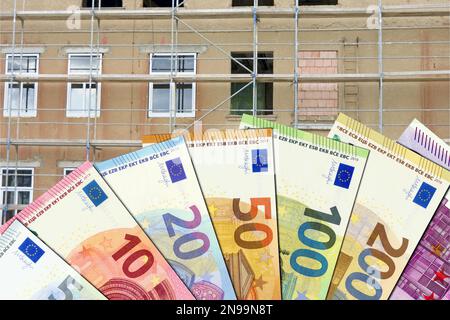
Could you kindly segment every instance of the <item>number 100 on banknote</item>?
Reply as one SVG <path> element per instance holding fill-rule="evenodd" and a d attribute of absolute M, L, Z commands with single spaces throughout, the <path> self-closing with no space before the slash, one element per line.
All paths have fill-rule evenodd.
<path fill-rule="evenodd" d="M 244 115 L 241 124 L 241 128 L 273 128 L 275 158 L 279 232 L 281 260 L 282 294 L 284 300 L 322 300 L 326 297 L 338 256 L 369 152 L 365 149 L 356 147 L 330 139 L 261 119 Z"/>

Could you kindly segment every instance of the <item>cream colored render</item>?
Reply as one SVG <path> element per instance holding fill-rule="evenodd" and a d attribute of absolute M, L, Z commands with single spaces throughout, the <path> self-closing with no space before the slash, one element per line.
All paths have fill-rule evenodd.
<path fill-rule="evenodd" d="M 434 17 L 416 17 L 384 18 L 383 37 L 384 72 L 450 70 L 449 15 Z M 300 12 L 299 50 L 334 50 L 338 52 L 339 62 L 338 67 L 339 73 L 378 73 L 377 52 L 378 30 L 367 28 L 367 18 L 303 18 Z M 100 34 L 93 30 L 93 44 L 106 50 L 103 59 L 103 74 L 149 74 L 149 50 L 171 47 L 171 20 L 137 20 L 100 20 Z M 91 120 L 90 138 L 94 140 L 115 141 L 139 141 L 142 135 L 171 131 L 169 118 L 147 118 L 148 82 L 118 83 L 106 82 L 102 84 L 101 117 Z M 384 95 L 383 130 L 390 137 L 397 138 L 407 124 L 415 117 L 427 124 L 443 138 L 450 138 L 449 81 L 404 82 L 384 82 Z M 4 83 L 0 83 L 0 139 L 5 142 L 9 132 L 13 140 L 36 139 L 81 142 L 87 138 L 87 118 L 66 118 L 67 83 L 63 82 L 39 82 L 37 118 L 3 118 Z M 91 37 L 89 19 L 81 21 L 81 30 L 68 30 L 65 20 L 39 20 L 24 20 L 23 46 L 45 49 L 40 56 L 40 74 L 66 74 L 68 66 L 67 48 L 89 48 Z M 86 148 L 82 146 L 62 147 L 27 146 L 11 147 L 10 159 L 12 164 L 17 160 L 38 160 L 40 165 L 36 170 L 34 197 L 38 196 L 61 177 L 63 169 L 57 166 L 63 161 L 83 161 L 86 157 Z M 258 50 L 274 52 L 274 74 L 293 74 L 295 69 L 294 19 L 262 18 L 258 23 Z M 226 52 L 253 50 L 252 19 L 229 19 L 202 19 L 182 20 Z M 196 119 L 202 118 L 203 128 L 236 128 L 240 117 L 230 116 L 230 83 L 202 83 L 197 84 L 196 101 Z M 379 87 L 377 82 L 339 83 L 339 109 L 373 127 L 378 128 Z M 179 22 L 178 27 L 178 45 L 191 51 L 198 50 L 197 74 L 230 74 L 230 58 Z M 268 118 L 287 124 L 294 124 L 294 85 L 289 82 L 275 82 L 273 95 L 274 115 Z M 73 0 L 53 1 L 17 0 L 17 10 L 65 10 L 72 5 L 80 6 L 81 1 Z M 0 21 L 0 75 L 5 73 L 5 50 L 11 46 L 13 25 L 11 20 Z M 132 147 L 103 147 L 90 150 L 90 160 L 99 161 L 136 149 Z M 186 0 L 185 9 L 214 9 L 231 7 L 231 0 Z M 332 117 L 310 117 L 299 117 L 300 127 L 314 129 L 320 125 L 326 127 L 332 123 Z M 426 1 L 384 0 L 383 5 L 450 5 L 446 0 Z M 337 7 L 364 8 L 376 4 L 377 0 L 370 1 L 340 0 Z M 124 7 L 115 10 L 141 9 L 142 0 L 124 0 Z M 12 0 L 1 0 L 0 13 L 12 12 Z M 182 128 L 192 123 L 195 118 L 177 118 L 175 128 Z M 17 21 L 15 41 L 17 48 L 21 47 L 21 24 Z M 275 0 L 276 7 L 293 7 L 293 0 Z M 3 144 L 0 149 L 0 160 L 6 161 L 6 149 Z M 227 101 L 217 109 L 204 116 L 222 101 Z"/>

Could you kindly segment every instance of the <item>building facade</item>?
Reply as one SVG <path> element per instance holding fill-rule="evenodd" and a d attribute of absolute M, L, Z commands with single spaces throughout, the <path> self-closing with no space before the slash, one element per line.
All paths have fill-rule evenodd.
<path fill-rule="evenodd" d="M 177 7 L 172 7 L 172 0 L 62 0 L 58 1 L 2 0 L 0 5 L 0 148 L 2 223 L 19 211 L 83 161 L 101 161 L 139 148 L 141 137 L 146 134 L 171 132 L 178 129 L 237 128 L 241 114 L 246 112 L 300 128 L 326 134 L 338 113 L 343 112 L 395 139 L 413 118 L 418 118 L 444 139 L 450 139 L 449 83 L 450 67 L 450 3 L 446 0 L 298 0 L 260 0 L 256 8 L 254 0 L 178 0 Z"/>

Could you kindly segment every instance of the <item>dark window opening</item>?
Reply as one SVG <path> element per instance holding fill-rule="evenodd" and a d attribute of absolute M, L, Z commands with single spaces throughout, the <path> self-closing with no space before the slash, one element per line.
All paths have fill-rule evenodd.
<path fill-rule="evenodd" d="M 298 4 L 299 6 L 318 5 L 336 5 L 338 4 L 338 0 L 298 0 Z"/>
<path fill-rule="evenodd" d="M 232 6 L 254 6 L 254 0 L 233 0 L 232 2 Z M 258 5 L 261 6 L 274 6 L 274 0 L 259 0 Z"/>
<path fill-rule="evenodd" d="M 144 0 L 143 5 L 144 9 L 146 7 L 172 7 L 172 0 Z M 185 1 L 181 0 L 175 0 L 175 5 L 178 7 L 184 7 L 184 3 L 186 0 Z"/>
<path fill-rule="evenodd" d="M 245 113 L 252 113 L 253 107 L 253 85 L 246 86 L 248 83 L 231 83 L 231 95 L 237 94 L 231 98 L 231 115 L 241 115 Z M 273 83 L 257 83 L 257 115 L 268 115 L 273 114 Z M 247 74 L 253 72 L 253 52 L 232 52 L 231 56 L 238 61 L 232 60 L 231 65 L 231 74 Z M 273 52 L 259 52 L 258 57 L 257 70 L 259 74 L 273 74 Z"/>
<path fill-rule="evenodd" d="M 231 74 L 244 74 L 253 72 L 253 52 L 232 52 L 231 55 L 236 60 L 232 60 L 231 65 Z M 273 52 L 259 52 L 258 57 L 257 70 L 259 74 L 273 74 Z"/>
<path fill-rule="evenodd" d="M 89 0 L 83 0 L 82 3 L 82 7 L 89 8 L 93 7 L 91 6 L 93 5 L 98 8 L 100 4 L 101 9 L 102 8 L 107 7 L 122 7 L 122 0 L 100 0 L 93 0 L 95 1 Z"/>

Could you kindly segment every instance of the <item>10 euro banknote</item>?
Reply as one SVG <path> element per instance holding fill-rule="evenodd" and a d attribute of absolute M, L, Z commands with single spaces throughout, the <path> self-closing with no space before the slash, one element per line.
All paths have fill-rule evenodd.
<path fill-rule="evenodd" d="M 275 156 L 275 164 L 281 257 L 282 291 L 283 299 L 325 299 L 354 203 L 369 152 L 365 149 L 356 147 L 317 135 L 251 116 L 244 115 L 241 122 L 241 128 L 273 128 Z"/>
<path fill-rule="evenodd" d="M 419 243 L 404 271 L 397 285 L 390 298 L 394 300 L 404 300 L 408 299 L 421 300 L 450 300 L 450 193 L 447 192 L 425 233 Z M 417 120 L 414 120 L 405 131 L 399 139 L 399 143 L 447 169 L 450 170 L 450 147 L 434 133 Z"/>
<path fill-rule="evenodd" d="M 407 263 L 449 186 L 450 178 L 449 171 L 416 154 L 379 133 L 341 113 L 330 132 L 330 137 L 359 146 L 367 148 L 371 151 L 364 175 L 338 261 L 329 294 L 331 299 L 370 299 L 375 300 L 388 299 Z"/>
<path fill-rule="evenodd" d="M 188 148 L 222 249 L 239 300 L 281 300 L 278 236 L 272 136 L 272 129 L 260 129 L 258 130 L 215 130 L 192 136 L 186 135 Z M 144 144 L 156 143 L 170 139 L 170 135 L 151 135 L 143 138 Z"/>
<path fill-rule="evenodd" d="M 0 299 L 15 300 L 105 300 L 106 298 L 94 287 L 31 232 L 18 221 L 15 220 L 0 227 Z"/>
<path fill-rule="evenodd" d="M 233 287 L 197 178 L 183 137 L 178 137 L 168 141 L 147 147 L 143 149 L 96 165 L 103 177 L 125 205 L 185 283 L 197 299 L 208 300 L 237 299 Z"/>
<path fill-rule="evenodd" d="M 183 299 L 195 299 L 161 254 L 92 165 L 88 161 L 66 177 L 13 218 L 18 219 L 72 266 L 109 299 L 141 300 L 168 299 L 172 300 Z"/>

